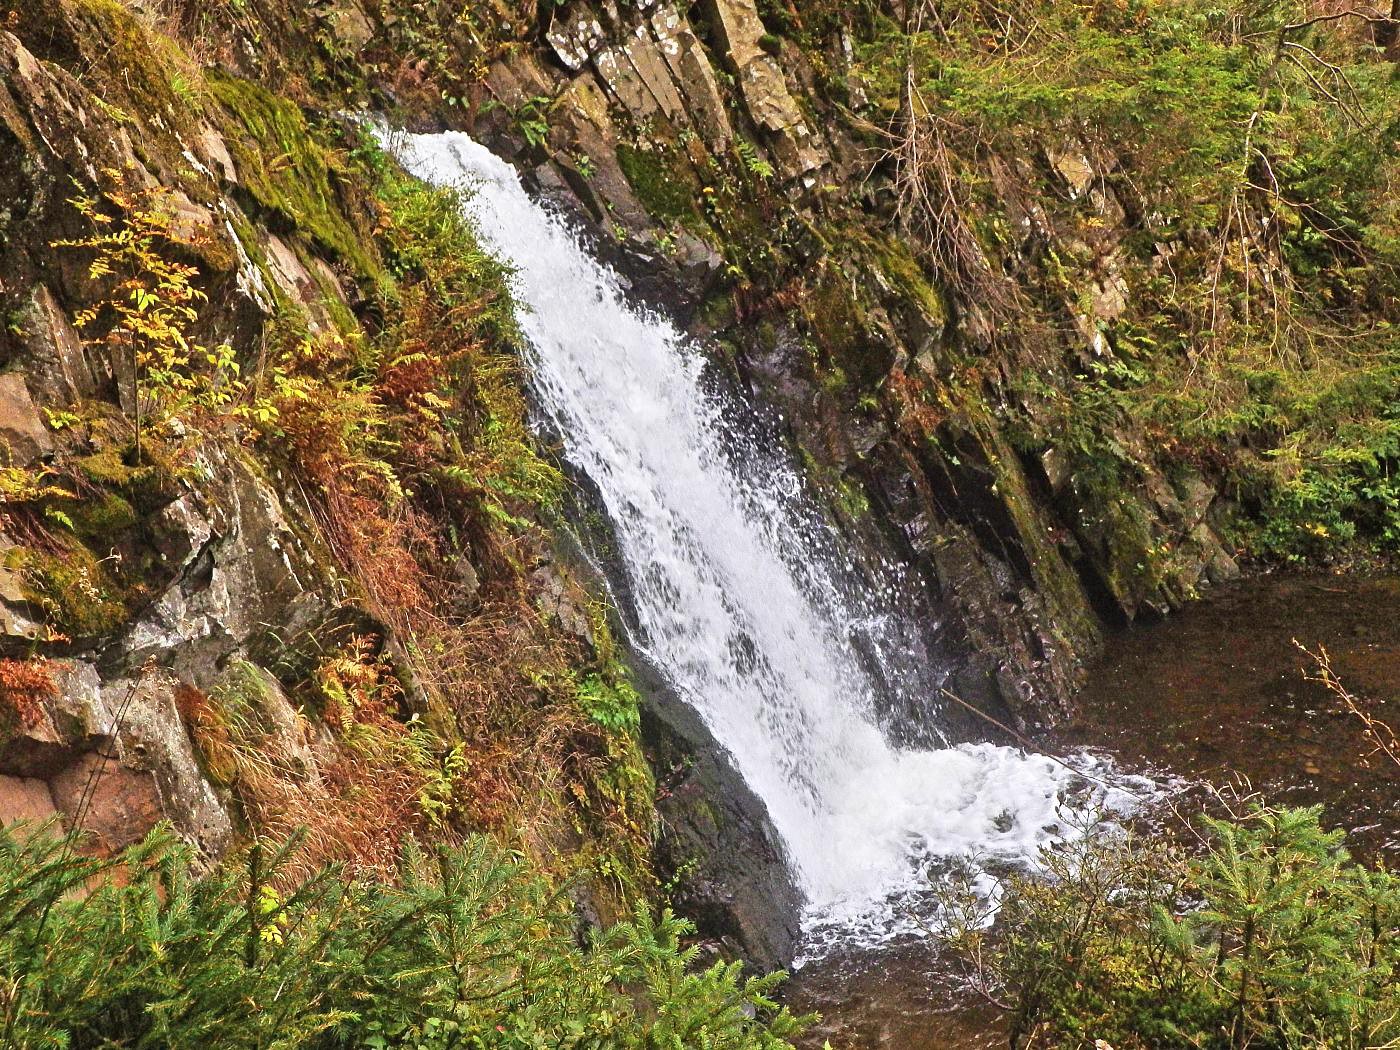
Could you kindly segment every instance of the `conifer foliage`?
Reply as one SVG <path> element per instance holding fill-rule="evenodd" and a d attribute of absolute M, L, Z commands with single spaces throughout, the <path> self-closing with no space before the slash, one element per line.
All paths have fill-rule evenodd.
<path fill-rule="evenodd" d="M 75 841 L 22 825 L 0 833 L 0 1046 L 19 1048 L 178 1047 L 260 1050 L 404 1047 L 413 1050 L 564 1048 L 778 1050 L 803 1024 L 768 998 L 779 976 L 744 980 L 737 964 L 696 969 L 696 950 L 679 945 L 689 927 L 666 911 L 655 919 L 647 911 L 581 942 L 567 894 L 532 874 L 519 856 L 482 835 L 457 848 L 405 853 L 398 886 L 347 880 L 329 868 L 298 882 L 281 877 L 289 847 L 271 855 L 254 846 L 241 861 L 196 879 L 191 851 L 163 829 L 112 862 L 82 856 Z"/>
<path fill-rule="evenodd" d="M 954 939 L 980 988 L 1008 1012 L 1013 1047 L 1201 1048 L 1207 1050 L 1322 1048 L 1380 1048 L 1400 1046 L 1400 879 L 1384 868 L 1354 863 L 1343 846 L 1343 832 L 1322 829 L 1319 808 L 1293 809 L 1258 806 L 1234 819 L 1205 819 L 1202 852 L 1189 854 L 1162 842 L 1095 834 L 1047 853 L 1048 877 L 1022 878 L 1009 885 L 998 920 L 1004 935 L 990 934 L 974 921 L 954 921 Z"/>

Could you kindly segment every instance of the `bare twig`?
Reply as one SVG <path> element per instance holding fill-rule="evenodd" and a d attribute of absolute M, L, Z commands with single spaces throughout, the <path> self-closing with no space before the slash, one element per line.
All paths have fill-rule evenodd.
<path fill-rule="evenodd" d="M 1075 776 L 1110 790 L 1120 790 L 1140 798 L 1147 798 L 1145 794 L 1135 791 L 1120 784 L 1112 784 L 1102 779 L 1086 773 L 1052 754 L 1048 753 L 1024 736 L 1004 723 L 962 699 L 945 687 L 939 690 L 943 696 L 1012 737 L 1025 749 L 1040 755 L 1061 766 Z"/>
<path fill-rule="evenodd" d="M 1315 669 L 1303 673 L 1307 681 L 1322 685 L 1339 701 L 1344 710 L 1361 723 L 1364 737 L 1373 748 L 1365 757 L 1380 754 L 1400 768 L 1400 739 L 1390 725 L 1374 716 L 1367 708 L 1364 702 L 1349 691 L 1341 682 L 1332 668 L 1329 655 L 1325 647 L 1319 644 L 1316 653 L 1294 639 L 1294 645 L 1314 661 Z"/>

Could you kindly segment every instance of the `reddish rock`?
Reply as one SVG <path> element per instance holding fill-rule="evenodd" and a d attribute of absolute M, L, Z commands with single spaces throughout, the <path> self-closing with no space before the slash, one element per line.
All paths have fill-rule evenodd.
<path fill-rule="evenodd" d="M 142 839 L 163 817 L 160 794 L 152 773 L 133 770 L 95 753 L 87 753 L 51 779 L 52 804 L 92 835 L 92 853 L 110 855 Z"/>
<path fill-rule="evenodd" d="M 44 781 L 33 778 L 12 776 L 0 774 L 0 825 L 7 825 L 16 821 L 42 821 L 55 815 L 56 811 L 49 787 Z"/>
<path fill-rule="evenodd" d="M 39 414 L 22 375 L 12 372 L 0 374 L 0 453 L 6 465 L 26 466 L 53 450 L 52 439 Z"/>

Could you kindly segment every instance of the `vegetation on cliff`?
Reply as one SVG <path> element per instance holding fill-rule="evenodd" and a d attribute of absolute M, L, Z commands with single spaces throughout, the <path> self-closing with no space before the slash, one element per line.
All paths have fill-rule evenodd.
<path fill-rule="evenodd" d="M 1101 505 L 1146 472 L 1205 468 L 1242 507 L 1234 542 L 1261 555 L 1301 560 L 1359 544 L 1394 551 L 1400 529 L 1394 485 L 1400 220 L 1393 203 L 1399 170 L 1392 21 L 1302 2 L 1220 5 L 1180 0 L 1148 4 L 1030 4 L 1011 11 L 975 2 L 908 6 L 902 22 L 876 13 L 867 24 L 858 73 L 873 99 L 903 223 L 941 279 L 964 296 L 995 342 L 1031 347 L 1022 370 L 1006 375 L 1022 403 L 1006 420 L 1026 450 L 1060 447 Z M 1086 344 L 1066 385 L 1046 376 L 1047 353 L 1077 327 Z"/>
<path fill-rule="evenodd" d="M 697 967 L 687 926 L 663 911 L 651 863 L 654 782 L 641 753 L 638 698 L 603 601 L 572 575 L 552 536 L 565 483 L 528 428 L 509 273 L 480 246 L 456 195 L 408 180 L 360 127 L 297 105 L 328 90 L 347 66 L 318 67 L 319 82 L 268 85 L 205 65 L 219 41 L 199 38 L 177 15 L 74 0 L 8 23 L 24 40 L 0 39 L 23 63 L 26 110 L 4 111 L 4 133 L 29 136 L 46 186 L 40 209 L 2 227 L 13 253 L 0 292 L 54 283 L 77 331 L 67 352 L 99 363 L 92 388 L 40 401 L 52 451 L 6 468 L 0 502 L 8 556 L 36 625 L 3 662 L 1 745 L 13 756 L 72 720 L 73 674 L 108 652 L 94 689 L 123 674 L 111 721 L 71 747 L 110 747 L 92 781 L 120 779 L 133 755 L 123 720 L 132 695 L 150 690 L 167 699 L 161 729 L 195 755 L 199 783 L 233 818 L 235 858 L 223 863 L 159 836 L 117 855 L 92 839 L 7 836 L 0 851 L 6 1046 L 180 1045 L 196 1037 L 231 1046 L 500 1046 L 777 1047 L 800 1026 L 766 999 L 775 979 L 747 981 L 736 966 Z M 253 625 L 179 622 L 179 605 L 231 570 L 217 546 L 258 501 L 268 501 L 278 528 L 246 537 L 281 582 L 229 618 L 264 617 Z M 89 125 L 62 154 L 42 150 L 29 127 L 52 117 L 39 90 L 68 89 Z M 255 30 L 277 63 L 306 42 L 241 8 L 207 12 L 222 30 Z M 32 368 L 31 339 L 66 326 L 8 306 L 3 350 Z M 428 53 L 444 47 L 410 24 L 417 8 L 394 20 L 395 34 Z M 193 543 L 182 529 L 201 512 L 217 524 Z M 106 90 L 99 100 L 66 74 L 70 68 Z M 85 790 L 69 824 L 91 819 Z M 189 639 L 218 638 L 212 658 Z M 160 801 L 181 824 L 184 801 Z"/>
<path fill-rule="evenodd" d="M 5 353 L 32 354 L 27 341 L 67 326 L 9 307 L 12 284 L 36 295 L 35 259 L 51 267 L 78 333 L 68 352 L 98 363 L 98 382 L 40 403 L 51 452 L 6 466 L 0 496 L 7 560 L 34 625 L 24 639 L 7 638 L 3 696 L 0 744 L 16 755 L 64 721 L 72 672 L 102 646 L 113 654 L 101 673 L 169 696 L 172 739 L 192 741 L 198 773 L 230 811 L 238 838 L 289 848 L 281 878 L 297 881 L 338 861 L 357 893 L 402 879 L 401 854 L 486 834 L 514 851 L 521 885 L 565 887 L 590 921 L 606 926 L 654 903 L 652 777 L 641 755 L 637 696 L 603 602 L 570 574 L 551 535 L 564 482 L 528 429 L 508 272 L 479 246 L 456 194 L 430 190 L 405 177 L 359 126 L 309 115 L 286 95 L 205 64 L 212 41 L 179 35 L 179 19 L 100 0 L 75 0 L 5 23 L 44 57 L 37 61 L 11 36 L 0 42 L 19 57 L 26 110 L 5 111 L 4 131 L 32 145 L 41 210 L 5 213 Z M 270 549 L 282 590 L 256 596 L 271 613 L 206 659 L 185 643 L 229 628 L 173 623 L 152 607 L 175 587 L 188 597 L 230 568 L 214 562 L 186 581 L 190 513 L 209 512 L 226 532 L 245 503 L 275 499 L 282 531 L 247 538 Z M 43 149 L 29 128 L 52 117 L 40 92 L 61 84 L 91 128 L 61 146 L 95 166 Z M 649 959 L 672 952 L 677 976 L 690 958 L 673 950 L 679 925 L 666 919 Z M 133 862 L 176 872 L 191 862 L 160 845 Z M 555 897 L 542 924 L 561 937 L 580 923 Z M 631 988 L 643 971 L 597 962 L 597 980 Z M 129 762 L 120 699 L 108 746 Z M 68 65 L 107 92 L 100 100 L 66 77 Z M 127 654 L 135 632 L 156 650 L 144 663 Z M 727 968 L 705 979 L 716 993 L 737 987 Z M 589 1029 L 560 1007 L 547 1022 Z M 144 909 L 166 901 L 151 883 Z M 622 1019 L 625 996 L 605 1008 Z M 564 941 L 540 941 L 541 958 Z"/>

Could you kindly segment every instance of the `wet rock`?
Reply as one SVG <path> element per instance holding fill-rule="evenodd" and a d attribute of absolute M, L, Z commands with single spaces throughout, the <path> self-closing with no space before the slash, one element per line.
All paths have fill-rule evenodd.
<path fill-rule="evenodd" d="M 601 79 L 626 110 L 639 120 L 645 120 L 659 114 L 674 122 L 685 111 L 664 59 L 657 50 L 655 41 L 648 36 L 644 28 L 638 26 L 621 44 L 604 49 L 595 56 L 594 64 Z"/>
<path fill-rule="evenodd" d="M 194 150 L 207 170 L 228 185 L 237 185 L 239 181 L 236 167 L 223 136 L 205 123 L 194 140 Z"/>
<path fill-rule="evenodd" d="M 1062 149 L 1047 149 L 1046 154 L 1051 166 L 1061 175 L 1073 196 L 1081 196 L 1090 188 L 1096 177 L 1091 161 L 1074 144 L 1068 144 Z"/>
<path fill-rule="evenodd" d="M 323 567 L 330 559 L 311 550 L 285 516 L 279 497 L 240 452 L 222 452 L 205 459 L 208 481 L 168 506 L 161 514 L 162 527 L 171 544 L 167 555 L 178 561 L 175 576 L 119 643 L 132 666 L 154 656 L 168 664 L 177 675 L 203 688 L 217 677 L 217 668 L 233 653 L 271 631 L 283 637 L 294 636 L 326 614 L 329 588 Z"/>
<path fill-rule="evenodd" d="M 112 720 L 102 699 L 100 679 L 92 665 L 84 661 L 50 660 L 45 665 L 55 685 L 55 695 L 45 701 L 40 717 L 36 722 L 15 727 L 5 735 L 0 751 L 0 772 L 27 777 L 49 778 L 86 752 L 110 745 L 112 741 Z"/>
<path fill-rule="evenodd" d="M 512 50 L 500 61 L 492 64 L 488 72 L 487 83 L 493 98 L 497 99 L 508 111 L 517 110 L 534 98 L 557 95 L 558 77 L 543 67 L 533 54 Z M 509 146 L 518 148 L 519 142 L 510 141 Z M 507 141 L 503 140 L 501 145 L 506 147 Z"/>
<path fill-rule="evenodd" d="M 57 693 L 46 705 L 53 724 L 62 738 L 70 747 L 95 750 L 110 744 L 115 730 L 115 720 L 102 695 L 102 679 L 95 666 L 87 660 L 54 660 L 49 663 Z"/>
<path fill-rule="evenodd" d="M 319 263 L 318 276 L 314 276 L 292 247 L 283 238 L 271 233 L 263 245 L 269 271 L 274 281 L 289 300 L 301 306 L 313 331 L 322 332 L 333 332 L 336 326 L 327 306 L 327 288 L 338 288 L 338 282 L 319 260 L 313 261 L 313 266 Z"/>
<path fill-rule="evenodd" d="M 546 564 L 535 570 L 532 577 L 538 607 L 546 618 L 555 620 L 565 632 L 583 641 L 590 647 L 593 643 L 593 637 L 586 610 L 587 596 L 553 564 Z"/>
<path fill-rule="evenodd" d="M 99 375 L 89 358 L 80 338 L 48 285 L 40 284 L 35 287 L 22 323 L 26 375 L 35 383 L 35 391 L 43 401 L 51 404 L 66 405 L 95 396 L 99 386 Z"/>
<path fill-rule="evenodd" d="M 0 751 L 0 796 L 9 792 L 9 802 L 0 797 L 0 811 L 7 806 L 62 816 L 67 827 L 81 827 L 93 834 L 92 849 L 107 856 L 143 838 L 160 820 L 167 820 L 208 855 L 218 856 L 232 838 L 232 822 L 201 771 L 174 700 L 176 679 L 148 667 L 132 677 L 105 681 L 91 661 L 54 661 L 46 664 L 56 688 L 37 722 L 8 731 Z"/>
<path fill-rule="evenodd" d="M 361 6 L 353 0 L 336 0 L 319 10 L 318 16 L 321 21 L 326 24 L 332 34 L 353 52 L 358 53 L 369 44 L 374 35 L 374 28 Z"/>
<path fill-rule="evenodd" d="M 644 688 L 643 733 L 645 748 L 658 780 L 657 812 L 662 825 L 655 849 L 658 874 L 663 881 L 677 880 L 672 899 L 680 912 L 696 922 L 701 934 L 718 940 L 761 971 L 789 966 L 797 946 L 802 899 L 789 874 L 778 837 L 765 808 L 731 766 L 727 757 L 695 713 L 651 684 Z"/>
<path fill-rule="evenodd" d="M 203 774 L 174 698 L 179 681 L 167 672 L 145 672 L 130 680 L 115 680 L 104 687 L 103 697 L 116 719 L 117 754 L 124 779 L 112 791 L 111 809 L 114 823 L 130 818 L 133 822 L 149 811 L 172 820 L 178 830 L 207 856 L 220 856 L 232 840 L 232 822 L 223 804 Z M 148 803 L 146 783 L 155 785 L 154 802 Z M 131 794 L 130 800 L 122 800 L 122 786 Z M 55 802 L 63 806 L 56 790 Z"/>
<path fill-rule="evenodd" d="M 546 32 L 546 38 L 561 62 L 570 70 L 576 72 L 581 71 L 606 42 L 607 35 L 600 17 L 589 4 L 574 4 L 561 14 L 556 13 Z"/>
<path fill-rule="evenodd" d="M 649 217 L 628 182 L 617 159 L 618 136 L 608 111 L 608 102 L 604 91 L 592 74 L 586 73 L 574 78 L 556 103 L 553 125 L 560 140 L 568 143 L 568 148 L 561 151 L 554 164 L 537 173 L 537 183 L 555 203 L 559 203 L 559 188 L 567 187 L 566 208 L 572 206 L 587 221 L 602 227 L 612 223 L 619 224 L 632 235 L 641 236 L 649 227 Z M 577 157 L 586 156 L 592 171 L 587 179 L 579 172 Z M 549 184 L 552 179 L 557 187 L 552 193 Z"/>

